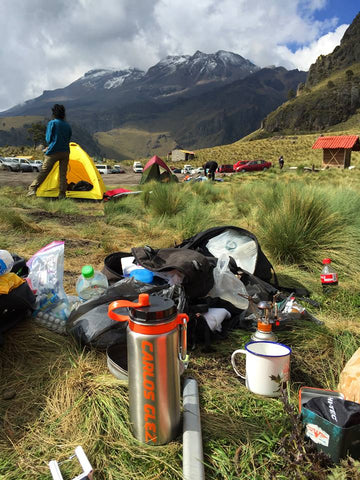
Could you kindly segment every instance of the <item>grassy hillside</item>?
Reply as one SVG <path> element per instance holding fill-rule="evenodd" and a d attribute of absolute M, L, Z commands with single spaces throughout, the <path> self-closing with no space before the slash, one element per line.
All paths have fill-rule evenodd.
<path fill-rule="evenodd" d="M 109 158 L 126 159 L 135 159 L 141 157 L 151 157 L 155 154 L 160 155 L 165 155 L 174 148 L 175 143 L 169 132 L 156 132 L 143 130 L 133 127 L 125 127 L 111 130 L 107 132 L 98 132 L 93 135 L 98 142 L 105 156 Z"/>
<path fill-rule="evenodd" d="M 44 120 L 44 117 L 40 116 L 20 116 L 15 117 L 0 117 L 0 130 L 9 131 L 12 129 L 16 129 L 19 128 Z"/>
<path fill-rule="evenodd" d="M 300 90 L 297 97 L 284 103 L 279 107 L 267 116 L 264 122 L 264 130 L 258 133 L 260 137 L 269 133 L 280 132 L 284 134 L 295 133 L 293 132 L 301 133 L 319 131 L 324 131 L 348 120 L 355 114 L 360 105 L 359 88 L 360 90 L 360 63 L 355 63 L 346 68 L 333 72 L 323 72 L 323 79 L 315 85 L 310 87 L 306 86 Z"/>
<path fill-rule="evenodd" d="M 312 150 L 312 146 L 320 134 L 294 135 L 276 135 L 261 139 L 251 139 L 257 136 L 259 132 L 253 134 L 232 144 L 211 148 L 196 151 L 196 158 L 188 163 L 196 165 L 201 165 L 206 161 L 211 159 L 215 160 L 220 164 L 233 164 L 239 160 L 244 160 L 263 159 L 272 162 L 277 168 L 277 161 L 280 155 L 283 155 L 285 160 L 285 167 L 294 166 L 313 166 L 320 168 L 322 164 L 322 150 Z M 360 132 L 356 128 L 356 120 L 353 126 L 343 124 L 343 130 L 329 131 L 329 135 L 350 134 L 357 134 Z M 360 152 L 352 152 L 352 165 L 360 165 Z"/>

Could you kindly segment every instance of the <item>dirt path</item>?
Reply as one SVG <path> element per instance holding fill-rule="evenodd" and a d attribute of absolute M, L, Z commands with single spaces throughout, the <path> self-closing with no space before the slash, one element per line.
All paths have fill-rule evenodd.
<path fill-rule="evenodd" d="M 37 174 L 36 172 L 31 173 L 29 172 L 24 173 L 18 172 L 12 172 L 4 171 L 0 170 L 0 186 L 21 186 L 28 187 L 35 178 Z M 132 172 L 122 174 L 112 174 L 102 175 L 102 177 L 106 186 L 131 185 L 138 185 L 142 174 L 136 174 Z"/>

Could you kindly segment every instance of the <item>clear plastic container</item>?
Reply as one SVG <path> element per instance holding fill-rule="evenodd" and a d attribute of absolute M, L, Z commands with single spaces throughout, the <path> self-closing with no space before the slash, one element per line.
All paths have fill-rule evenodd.
<path fill-rule="evenodd" d="M 338 275 L 331 265 L 331 259 L 327 258 L 323 259 L 323 261 L 324 266 L 321 273 L 321 281 L 324 293 L 330 293 L 334 291 L 337 287 L 338 285 Z"/>
<path fill-rule="evenodd" d="M 99 271 L 94 271 L 93 266 L 87 265 L 82 268 L 82 272 L 77 281 L 76 286 L 76 290 L 79 297 L 82 301 L 86 301 L 94 297 L 101 295 L 108 287 L 108 279 L 104 274 Z"/>

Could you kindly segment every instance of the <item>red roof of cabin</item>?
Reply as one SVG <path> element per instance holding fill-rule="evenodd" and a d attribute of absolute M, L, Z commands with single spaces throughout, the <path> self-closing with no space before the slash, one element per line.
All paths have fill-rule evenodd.
<path fill-rule="evenodd" d="M 312 147 L 312 149 L 319 149 L 323 148 L 332 149 L 337 149 L 341 148 L 346 149 L 352 149 L 357 142 L 359 145 L 359 136 L 353 135 L 344 135 L 340 136 L 323 136 L 318 138 Z"/>

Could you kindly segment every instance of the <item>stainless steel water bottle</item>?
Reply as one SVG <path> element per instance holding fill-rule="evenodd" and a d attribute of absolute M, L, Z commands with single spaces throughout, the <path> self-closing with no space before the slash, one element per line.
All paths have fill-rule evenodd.
<path fill-rule="evenodd" d="M 127 343 L 130 419 L 135 437 L 141 441 L 153 445 L 160 445 L 168 443 L 177 436 L 180 423 L 180 384 L 179 361 L 185 359 L 187 351 L 187 328 L 188 316 L 182 313 L 178 313 L 174 302 L 170 299 L 160 297 L 155 295 L 141 294 L 137 303 L 121 300 L 112 302 L 109 307 L 109 315 L 113 320 L 122 321 L 128 321 L 127 334 Z M 128 315 L 123 315 L 115 311 L 124 307 L 128 308 Z"/>

